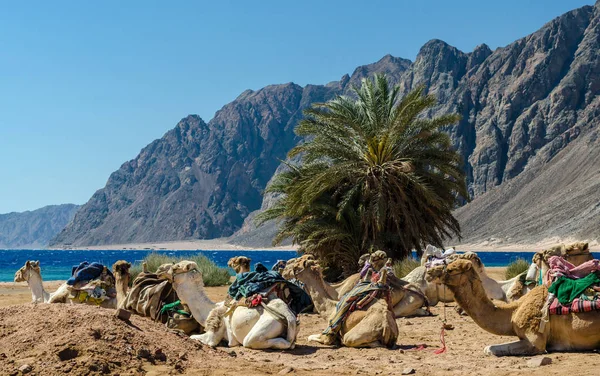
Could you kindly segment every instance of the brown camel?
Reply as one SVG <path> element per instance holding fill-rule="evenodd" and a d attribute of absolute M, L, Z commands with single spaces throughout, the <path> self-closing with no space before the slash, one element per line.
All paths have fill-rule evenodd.
<path fill-rule="evenodd" d="M 551 351 L 582 351 L 600 348 L 600 311 L 550 316 L 548 324 L 542 325 L 542 309 L 549 293 L 545 286 L 539 286 L 517 301 L 511 303 L 493 302 L 487 297 L 479 276 L 471 262 L 463 259 L 454 262 L 446 266 L 437 266 L 429 270 L 427 277 L 432 282 L 445 284 L 453 293 L 456 300 L 476 323 L 485 330 L 493 334 L 519 337 L 518 341 L 488 346 L 484 349 L 485 353 L 498 356 L 517 355 L 531 355 Z"/>
<path fill-rule="evenodd" d="M 392 295 L 391 300 L 395 317 L 424 316 L 431 316 L 430 310 L 421 308 L 428 305 L 427 298 L 420 292 L 419 288 L 393 276 L 388 276 L 388 282 L 392 288 Z M 323 280 L 322 273 L 319 275 L 321 279 L 320 284 L 326 293 L 328 298 L 337 302 L 346 293 L 352 289 L 360 278 L 358 273 L 349 277 L 341 283 L 343 286 L 343 291 L 337 292 L 334 287 Z M 303 266 L 305 261 L 313 261 L 312 266 L 316 261 L 313 256 L 307 254 L 295 259 L 289 260 L 286 267 L 282 273 L 283 277 L 287 279 L 295 278 L 306 284 L 302 276 Z M 319 308 L 315 305 L 315 309 L 320 313 Z M 319 278 L 315 274 L 313 277 Z"/>
<path fill-rule="evenodd" d="M 342 326 L 341 332 L 341 341 L 344 346 L 353 347 L 376 347 L 383 346 L 390 347 L 394 346 L 398 335 L 398 329 L 393 313 L 389 310 L 385 301 L 381 299 L 376 299 L 363 310 L 358 310 L 350 313 Z M 311 297 L 318 313 L 323 317 L 328 318 L 334 314 L 337 300 L 332 298 L 325 288 L 321 268 L 315 260 L 309 257 L 301 257 L 301 258 L 289 260 L 283 272 L 283 277 L 289 279 L 294 277 L 306 284 L 307 291 Z M 309 340 L 332 345 L 332 338 L 318 334 L 309 336 Z"/>

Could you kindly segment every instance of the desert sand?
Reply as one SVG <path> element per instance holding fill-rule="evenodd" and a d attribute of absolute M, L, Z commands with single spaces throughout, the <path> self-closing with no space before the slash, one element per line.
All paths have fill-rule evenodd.
<path fill-rule="evenodd" d="M 253 375 L 276 374 L 303 375 L 400 375 L 406 369 L 414 369 L 416 375 L 563 375 L 576 371 L 579 376 L 597 374 L 600 364 L 599 352 L 579 353 L 554 353 L 545 355 L 552 359 L 552 364 L 534 368 L 528 366 L 529 357 L 513 357 L 497 358 L 484 355 L 483 349 L 486 345 L 513 340 L 512 338 L 492 335 L 479 328 L 470 318 L 456 314 L 452 304 L 435 306 L 432 310 L 436 316 L 421 318 L 401 318 L 397 320 L 400 331 L 396 349 L 360 349 L 328 347 L 306 342 L 307 337 L 325 328 L 327 321 L 314 314 L 301 314 L 301 327 L 296 349 L 289 351 L 262 351 L 239 348 L 220 347 L 212 349 L 188 338 L 168 331 L 162 324 L 134 315 L 129 323 L 115 319 L 111 310 L 88 306 L 32 304 L 25 284 L 1 283 L 0 288 L 0 375 L 19 375 L 18 368 L 26 364 L 32 367 L 31 375 L 129 374 L 138 375 L 180 374 L 187 375 Z M 447 352 L 436 356 L 433 351 L 440 347 L 440 329 L 444 313 L 455 329 L 446 333 Z M 206 288 L 209 295 L 214 301 L 222 300 L 226 294 L 227 286 Z M 502 280 L 504 268 L 489 268 L 489 275 Z M 46 282 L 48 290 L 56 288 L 61 282 Z"/>

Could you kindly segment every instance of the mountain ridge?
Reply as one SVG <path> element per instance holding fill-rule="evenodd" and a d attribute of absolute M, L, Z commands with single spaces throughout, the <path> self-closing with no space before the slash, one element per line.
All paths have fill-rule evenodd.
<path fill-rule="evenodd" d="M 90 245 L 230 236 L 242 243 L 251 238 L 254 245 L 264 245 L 277 226 L 270 224 L 268 228 L 256 229 L 249 221 L 261 207 L 265 208 L 273 198 L 261 196 L 263 189 L 278 169 L 288 150 L 301 141 L 292 130 L 310 103 L 326 101 L 337 95 L 345 95 L 364 78 L 378 72 L 386 73 L 392 83 L 399 85 L 403 95 L 420 85 L 438 98 L 439 103 L 427 116 L 456 111 L 463 116 L 458 124 L 447 129 L 454 145 L 463 157 L 469 190 L 476 201 L 523 174 L 527 167 L 549 162 L 583 133 L 585 137 L 594 130 L 581 122 L 583 118 L 593 125 L 598 121 L 596 100 L 600 91 L 600 65 L 598 57 L 600 34 L 600 3 L 568 12 L 550 21 L 537 31 L 493 52 L 485 43 L 466 53 L 438 39 L 431 40 L 421 48 L 414 61 L 386 55 L 377 62 L 357 67 L 352 74 L 324 85 L 301 86 L 291 83 L 267 86 L 256 91 L 246 90 L 216 113 L 211 121 L 183 119 L 181 123 L 192 122 L 203 131 L 190 139 L 166 134 L 162 139 L 170 148 L 158 148 L 138 165 L 122 168 L 111 175 L 106 187 L 98 191 L 80 210 L 73 221 L 53 240 L 52 244 Z M 468 225 L 470 218 L 482 218 L 480 212 L 490 205 L 467 205 L 456 212 L 464 226 L 464 239 L 475 240 L 483 236 Z M 166 187 L 164 192 L 149 189 L 158 184 Z M 133 215 L 141 207 L 151 208 Z M 151 168 L 156 162 L 162 168 Z"/>
<path fill-rule="evenodd" d="M 4 214 L 0 214 L 0 249 L 30 249 L 45 248 L 50 240 L 52 238 L 62 230 L 73 217 L 80 205 L 70 204 L 64 204 L 60 205 L 49 205 L 38 209 L 21 212 L 12 212 Z"/>

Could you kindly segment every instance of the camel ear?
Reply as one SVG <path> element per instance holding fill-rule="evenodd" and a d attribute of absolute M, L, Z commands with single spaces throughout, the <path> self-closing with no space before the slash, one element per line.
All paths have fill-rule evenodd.
<path fill-rule="evenodd" d="M 25 265 L 26 267 L 30 267 L 31 262 L 28 260 L 27 260 Z"/>
<path fill-rule="evenodd" d="M 587 251 L 589 247 L 589 242 L 588 244 L 587 242 L 583 244 L 582 251 Z"/>

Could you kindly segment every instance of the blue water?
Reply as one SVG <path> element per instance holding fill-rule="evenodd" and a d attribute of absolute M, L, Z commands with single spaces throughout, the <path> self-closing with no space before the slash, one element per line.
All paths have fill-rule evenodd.
<path fill-rule="evenodd" d="M 102 263 L 110 267 L 116 260 L 125 260 L 133 263 L 141 261 L 147 254 L 154 251 L 147 250 L 40 250 L 0 250 L 0 282 L 8 282 L 13 281 L 15 272 L 24 265 L 27 260 L 39 260 L 44 280 L 64 280 L 69 278 L 72 266 L 84 261 Z M 296 251 L 264 251 L 260 250 L 246 251 L 213 251 L 209 250 L 195 251 L 172 251 L 160 250 L 155 252 L 176 256 L 186 256 L 200 253 L 211 259 L 219 266 L 226 267 L 227 261 L 233 256 L 245 256 L 251 258 L 253 263 L 260 262 L 269 268 L 278 260 L 282 259 L 286 260 L 297 256 Z M 519 258 L 530 261 L 534 252 L 477 252 L 485 265 L 490 267 L 505 266 Z M 600 254 L 595 253 L 594 258 L 600 258 Z"/>

